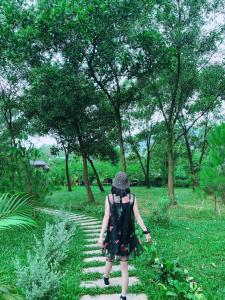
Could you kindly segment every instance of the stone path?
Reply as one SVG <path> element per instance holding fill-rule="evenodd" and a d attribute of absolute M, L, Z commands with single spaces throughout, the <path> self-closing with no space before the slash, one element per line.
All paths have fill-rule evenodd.
<path fill-rule="evenodd" d="M 97 273 L 98 275 L 96 279 L 90 280 L 85 280 L 81 281 L 80 286 L 86 289 L 88 293 L 88 289 L 92 288 L 98 288 L 103 289 L 105 288 L 102 277 L 104 271 L 105 257 L 101 256 L 101 252 L 97 243 L 99 234 L 101 229 L 101 222 L 97 219 L 83 215 L 79 214 L 72 213 L 68 213 L 71 220 L 72 220 L 80 226 L 84 233 L 85 241 L 83 252 L 85 256 L 84 260 L 85 266 L 82 271 L 83 274 L 90 274 Z M 80 298 L 80 300 L 119 300 L 119 294 L 108 294 L 94 295 L 96 296 L 89 295 L 85 295 Z M 113 264 L 112 272 L 110 278 L 110 286 L 115 286 L 119 287 L 121 283 L 120 281 L 120 277 L 113 275 L 114 272 L 120 271 L 120 265 Z M 127 294 L 127 300 L 146 300 L 149 298 L 144 294 Z M 37 210 L 53 215 L 57 215 L 61 212 L 57 210 L 44 208 L 44 209 L 41 208 Z M 139 279 L 135 276 L 129 276 L 129 286 L 140 284 Z M 134 265 L 129 265 L 129 270 L 135 271 Z M 98 263 L 98 267 L 93 267 L 88 264 Z M 111 287 L 107 287 L 108 290 Z M 98 277 L 101 276 L 101 278 Z"/>

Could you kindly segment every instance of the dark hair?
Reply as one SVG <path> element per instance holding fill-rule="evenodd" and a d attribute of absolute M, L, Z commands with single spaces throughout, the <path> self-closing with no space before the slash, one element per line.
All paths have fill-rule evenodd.
<path fill-rule="evenodd" d="M 111 193 L 117 195 L 115 196 L 120 196 L 121 198 L 125 196 L 131 192 L 129 188 L 124 189 L 120 189 L 113 186 L 112 185 L 111 192 Z"/>

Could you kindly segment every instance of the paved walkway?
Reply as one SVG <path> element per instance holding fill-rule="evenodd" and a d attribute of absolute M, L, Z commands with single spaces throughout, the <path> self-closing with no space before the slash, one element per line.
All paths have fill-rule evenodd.
<path fill-rule="evenodd" d="M 85 266 L 83 269 L 83 274 L 99 273 L 103 275 L 104 269 L 105 257 L 103 257 L 97 243 L 101 227 L 101 222 L 97 219 L 83 215 L 73 213 L 69 213 L 70 219 L 80 226 L 84 233 L 85 239 L 85 244 L 83 250 Z M 87 290 L 87 295 L 82 296 L 79 300 L 119 300 L 119 294 L 103 294 L 92 296 L 88 294 L 88 288 L 96 288 L 105 289 L 102 278 L 93 280 L 87 280 L 81 281 L 80 286 Z M 112 272 L 110 278 L 110 286 L 121 286 L 120 277 L 113 275 L 114 272 L 120 271 L 120 265 L 113 265 Z M 147 296 L 144 294 L 127 294 L 127 300 L 148 300 Z M 47 209 L 37 209 L 43 212 L 53 215 L 57 215 L 61 211 L 45 208 Z M 139 279 L 134 276 L 129 276 L 129 286 L 135 285 L 139 284 Z M 93 262 L 96 262 L 100 265 L 96 267 L 90 267 L 89 264 Z M 129 265 L 129 270 L 135 270 L 135 267 L 133 265 Z"/>

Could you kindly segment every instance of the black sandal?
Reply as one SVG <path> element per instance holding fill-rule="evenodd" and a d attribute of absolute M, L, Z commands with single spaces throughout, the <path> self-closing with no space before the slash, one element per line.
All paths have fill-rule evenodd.
<path fill-rule="evenodd" d="M 120 299 L 121 300 L 126 300 L 127 299 L 126 296 L 122 296 L 121 294 Z"/>
<path fill-rule="evenodd" d="M 105 286 L 109 286 L 109 277 L 107 277 L 103 276 L 103 278 Z M 125 298 L 125 300 L 126 300 L 126 299 Z"/>

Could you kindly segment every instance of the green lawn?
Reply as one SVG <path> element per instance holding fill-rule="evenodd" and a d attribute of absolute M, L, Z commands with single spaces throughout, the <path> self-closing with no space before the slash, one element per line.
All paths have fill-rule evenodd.
<path fill-rule="evenodd" d="M 158 247 L 159 255 L 167 258 L 174 259 L 178 258 L 182 264 L 197 281 L 202 284 L 206 295 L 210 299 L 216 299 L 220 300 L 225 299 L 225 289 L 224 285 L 225 279 L 225 244 L 224 240 L 225 220 L 225 207 L 221 207 L 221 218 L 214 216 L 214 206 L 213 202 L 210 198 L 202 200 L 189 189 L 177 189 L 176 192 L 178 203 L 177 207 L 171 207 L 170 214 L 172 222 L 169 226 L 159 226 L 152 221 L 152 214 L 161 198 L 166 195 L 166 189 L 162 188 L 156 188 L 148 189 L 141 187 L 133 187 L 132 190 L 137 196 L 140 211 L 146 224 L 152 229 L 152 237 L 156 240 Z M 103 217 L 105 197 L 110 190 L 110 187 L 106 187 L 106 192 L 101 193 L 97 187 L 93 187 L 93 191 L 96 199 L 96 204 L 87 204 L 84 187 L 76 186 L 73 192 L 67 192 L 66 189 L 55 192 L 46 198 L 42 205 L 56 208 L 63 207 L 66 209 L 94 216 L 100 219 Z M 161 299 L 160 294 L 157 288 L 150 282 L 152 275 L 152 269 L 146 265 L 146 261 L 144 255 L 133 262 L 137 269 L 137 274 L 142 282 L 142 290 L 146 292 L 150 299 Z M 135 291 L 134 287 L 129 291 Z"/>

